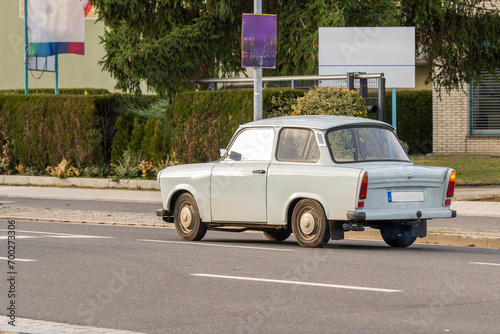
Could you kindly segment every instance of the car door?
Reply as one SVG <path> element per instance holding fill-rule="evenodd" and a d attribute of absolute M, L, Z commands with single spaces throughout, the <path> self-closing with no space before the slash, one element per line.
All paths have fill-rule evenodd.
<path fill-rule="evenodd" d="M 273 146 L 274 134 L 273 128 L 250 128 L 241 130 L 227 152 L 227 156 L 213 167 L 211 181 L 211 194 L 212 222 L 241 222 L 262 223 L 267 221 L 267 175 Z"/>

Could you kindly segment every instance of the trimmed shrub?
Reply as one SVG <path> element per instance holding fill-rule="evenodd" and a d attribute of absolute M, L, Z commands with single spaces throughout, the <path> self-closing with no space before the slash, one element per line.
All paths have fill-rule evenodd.
<path fill-rule="evenodd" d="M 101 151 L 100 143 L 102 138 L 97 126 L 99 120 L 95 116 L 95 107 L 92 99 L 84 96 L 67 95 L 63 96 L 49 95 L 26 96 L 22 95 L 11 95 L 4 101 L 0 117 L 1 131 L 6 134 L 12 153 L 15 158 L 14 163 L 39 169 L 44 169 L 48 165 L 56 165 L 65 158 L 74 162 L 77 167 L 94 164 Z"/>
<path fill-rule="evenodd" d="M 428 90 L 397 90 L 397 133 L 399 138 L 404 142 L 408 144 L 410 154 L 425 154 L 432 153 L 432 134 L 433 130 L 432 109 L 432 91 Z M 392 92 L 386 91 L 386 121 L 392 125 Z"/>
<path fill-rule="evenodd" d="M 141 148 L 141 144 L 143 140 L 144 136 L 144 125 L 140 122 L 138 117 L 136 116 L 134 119 L 133 127 L 130 141 L 128 145 L 128 149 L 133 152 L 135 153 L 140 152 Z"/>
<path fill-rule="evenodd" d="M 177 159 L 182 163 L 204 162 L 219 159 L 219 149 L 227 146 L 235 131 L 240 125 L 253 120 L 253 90 L 237 90 L 235 91 L 216 91 L 188 92 L 177 95 L 172 105 L 167 110 L 167 120 L 172 130 L 172 140 L 173 150 L 177 155 Z M 277 116 L 271 102 L 272 96 L 280 95 L 283 99 L 303 95 L 304 91 L 286 89 L 282 90 L 267 90 L 263 91 L 263 117 Z"/>
<path fill-rule="evenodd" d="M 129 140 L 129 132 L 124 123 L 122 117 L 117 117 L 115 124 L 115 133 L 113 139 L 112 147 L 111 152 L 111 163 L 116 164 L 118 160 L 123 154 L 123 153 L 127 148 Z"/>
<path fill-rule="evenodd" d="M 107 89 L 91 88 L 64 88 L 58 90 L 58 94 L 73 95 L 94 95 L 109 94 L 109 91 Z M 35 88 L 33 89 L 29 89 L 29 95 L 34 94 L 54 94 L 55 91 L 54 88 Z M 25 94 L 25 89 L 12 89 L 10 90 L 0 90 L 0 94 Z"/>
<path fill-rule="evenodd" d="M 1 166 L 0 173 L 11 173 L 17 164 L 37 170 L 44 170 L 49 165 L 57 165 L 64 158 L 70 161 L 78 168 L 88 167 L 110 163 L 113 139 L 115 135 L 117 117 L 121 118 L 120 126 L 129 133 L 134 121 L 134 113 L 130 107 L 146 108 L 150 105 L 159 101 L 156 96 L 141 96 L 114 94 L 101 95 L 27 94 L 7 93 L 3 90 L 0 94 L 0 158 Z"/>
<path fill-rule="evenodd" d="M 367 114 L 364 100 L 357 92 L 348 90 L 346 88 L 316 87 L 313 89 L 308 91 L 304 97 L 300 97 L 297 99 L 297 103 L 292 106 L 293 111 L 291 115 L 333 115 L 359 117 L 367 117 Z"/>

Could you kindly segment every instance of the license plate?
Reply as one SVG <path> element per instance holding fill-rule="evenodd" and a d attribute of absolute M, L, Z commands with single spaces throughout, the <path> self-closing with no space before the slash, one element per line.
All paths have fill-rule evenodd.
<path fill-rule="evenodd" d="M 388 201 L 391 202 L 424 202 L 424 192 L 388 192 Z"/>

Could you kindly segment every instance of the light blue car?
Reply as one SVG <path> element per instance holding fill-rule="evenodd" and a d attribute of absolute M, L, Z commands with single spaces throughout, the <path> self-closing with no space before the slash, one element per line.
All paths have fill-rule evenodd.
<path fill-rule="evenodd" d="M 237 231 L 252 230 L 262 231 L 267 238 L 274 241 L 283 241 L 293 233 L 298 243 L 305 247 L 319 247 L 331 240 L 344 239 L 344 231 L 362 231 L 366 227 L 380 229 L 382 237 L 389 246 L 404 247 L 411 245 L 418 237 L 426 237 L 428 220 L 434 218 L 451 218 L 457 215 L 450 207 L 454 191 L 456 173 L 452 168 L 417 166 L 412 163 L 390 125 L 382 122 L 360 118 L 333 116 L 288 116 L 251 122 L 240 126 L 226 149 L 221 149 L 221 159 L 215 162 L 168 167 L 157 174 L 164 207 L 156 212 L 164 221 L 173 221 L 180 238 L 187 240 L 201 240 L 208 229 Z"/>

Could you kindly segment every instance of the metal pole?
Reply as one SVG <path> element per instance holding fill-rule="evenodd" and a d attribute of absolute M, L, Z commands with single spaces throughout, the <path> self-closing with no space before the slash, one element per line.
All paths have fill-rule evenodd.
<path fill-rule="evenodd" d="M 56 52 L 55 57 L 55 94 L 58 94 L 58 63 L 58 55 Z"/>
<path fill-rule="evenodd" d="M 385 79 L 383 75 L 379 78 L 378 91 L 378 120 L 383 121 L 385 121 Z"/>
<path fill-rule="evenodd" d="M 263 114 L 262 109 L 263 109 L 262 88 L 262 68 L 254 68 L 254 120 L 259 120 L 263 118 Z M 254 14 L 262 14 L 262 5 L 261 0 L 254 0 Z"/>
<path fill-rule="evenodd" d="M 28 23 L 27 25 L 28 17 L 28 0 L 25 0 L 24 4 L 25 28 L 25 55 L 24 59 L 25 65 L 25 94 L 28 94 L 28 50 Z"/>
<path fill-rule="evenodd" d="M 347 78 L 347 90 L 354 90 L 354 73 L 350 72 L 349 72 L 346 74 Z"/>
<path fill-rule="evenodd" d="M 396 93 L 396 88 L 392 88 L 392 124 L 394 128 L 395 128 L 394 133 L 397 133 L 397 105 L 396 100 L 397 102 Z"/>

